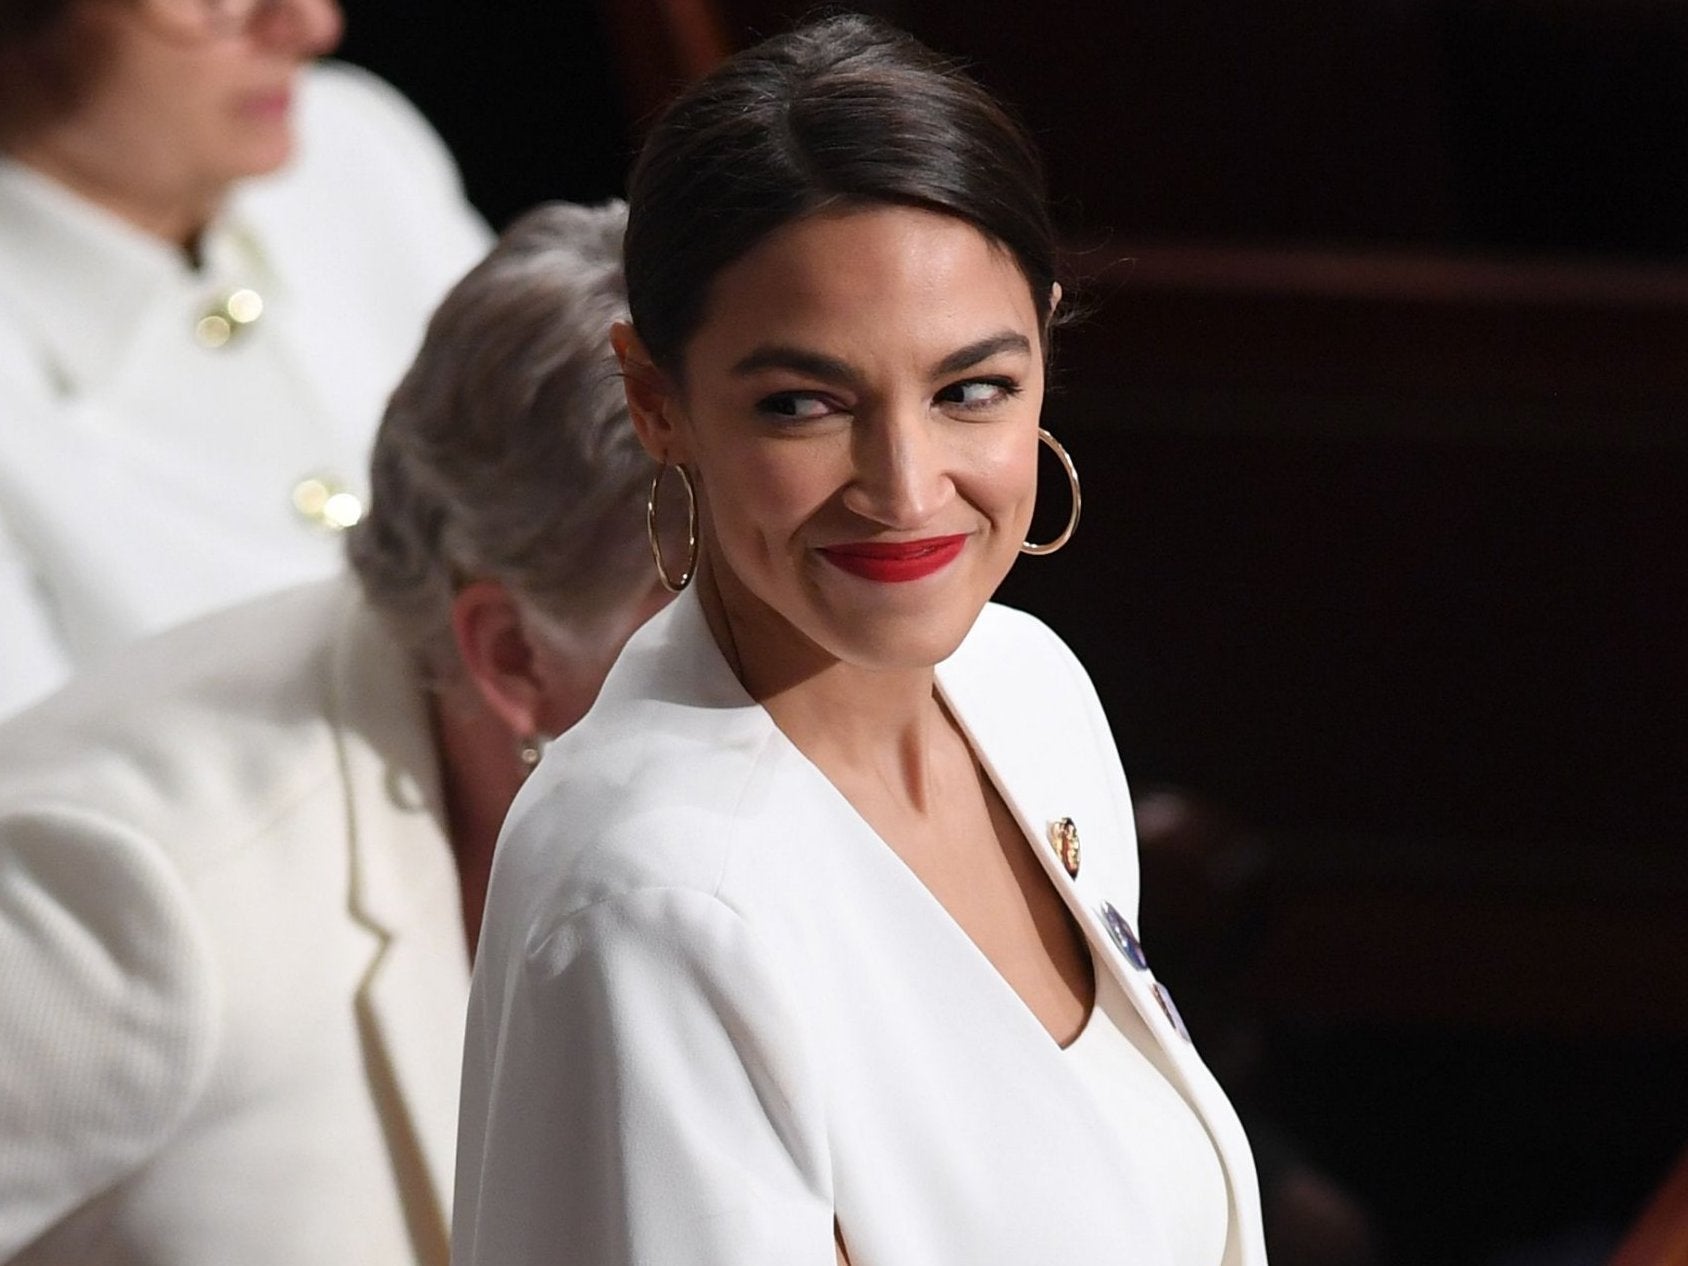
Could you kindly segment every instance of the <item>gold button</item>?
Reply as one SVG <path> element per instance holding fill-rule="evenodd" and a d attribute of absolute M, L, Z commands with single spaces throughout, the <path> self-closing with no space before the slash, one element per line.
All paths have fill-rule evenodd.
<path fill-rule="evenodd" d="M 302 480 L 293 487 L 291 501 L 297 513 L 312 524 L 329 531 L 338 532 L 354 526 L 364 515 L 363 501 L 332 476 L 316 475 Z"/>
<path fill-rule="evenodd" d="M 195 328 L 195 336 L 202 345 L 208 348 L 218 348 L 224 346 L 232 337 L 234 326 L 224 315 L 218 312 L 213 312 L 201 318 Z"/>
<path fill-rule="evenodd" d="M 251 288 L 238 288 L 221 297 L 195 324 L 195 336 L 202 346 L 215 349 L 225 346 L 243 330 L 257 321 L 262 314 L 264 306 L 261 296 Z"/>
<path fill-rule="evenodd" d="M 257 292 L 248 288 L 234 290 L 224 301 L 224 306 L 231 320 L 238 325 L 248 325 L 258 320 L 263 311 L 263 300 Z"/>
<path fill-rule="evenodd" d="M 1048 839 L 1070 877 L 1077 877 L 1080 866 L 1080 849 L 1078 829 L 1072 819 L 1064 817 L 1051 823 L 1048 828 Z"/>

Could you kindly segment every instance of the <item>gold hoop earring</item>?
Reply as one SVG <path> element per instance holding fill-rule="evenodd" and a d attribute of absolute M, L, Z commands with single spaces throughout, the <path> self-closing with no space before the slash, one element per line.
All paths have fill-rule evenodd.
<path fill-rule="evenodd" d="M 1082 505 L 1082 499 L 1080 483 L 1074 464 L 1064 447 L 1046 430 L 1040 427 L 1038 431 L 1038 439 L 1052 450 L 1062 465 L 1070 485 L 1072 504 L 1069 519 L 1061 533 L 1050 542 L 1043 544 L 1023 543 L 1020 548 L 1022 552 L 1029 555 L 1042 556 L 1052 554 L 1065 546 L 1073 535 L 1079 522 Z"/>
<path fill-rule="evenodd" d="M 665 464 L 659 467 L 652 481 L 647 502 L 647 525 L 649 540 L 659 580 L 665 590 L 676 595 L 687 587 L 695 574 L 698 556 L 698 524 L 697 501 L 692 479 L 682 464 L 672 467 L 679 475 L 687 497 L 687 559 L 685 567 L 678 579 L 671 578 L 663 558 L 657 523 L 657 506 L 660 487 L 664 474 L 672 468 Z"/>

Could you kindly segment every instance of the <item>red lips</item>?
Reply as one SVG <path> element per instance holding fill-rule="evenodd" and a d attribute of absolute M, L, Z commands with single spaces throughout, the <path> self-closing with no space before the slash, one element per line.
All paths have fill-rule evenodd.
<path fill-rule="evenodd" d="M 269 121 L 285 119 L 290 114 L 293 93 L 291 87 L 284 87 L 250 93 L 241 100 L 240 109 L 249 117 Z"/>
<path fill-rule="evenodd" d="M 912 541 L 892 542 L 859 542 L 821 548 L 819 552 L 832 564 L 849 573 L 873 581 L 891 583 L 914 581 L 937 572 L 954 560 L 968 539 L 966 533 Z"/>

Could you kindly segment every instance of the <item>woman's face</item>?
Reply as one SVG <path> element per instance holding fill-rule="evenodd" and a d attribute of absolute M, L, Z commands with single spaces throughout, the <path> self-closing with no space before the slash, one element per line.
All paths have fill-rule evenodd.
<path fill-rule="evenodd" d="M 337 45 L 343 24 L 337 0 L 260 0 L 244 23 L 231 30 L 218 29 L 205 17 L 211 7 L 200 0 L 85 0 L 72 20 L 89 23 L 92 44 L 101 51 L 97 70 L 70 115 L 55 122 L 39 140 L 48 148 L 49 169 L 60 168 L 86 190 L 121 206 L 125 201 L 216 200 L 234 180 L 271 171 L 287 160 L 292 150 L 291 102 L 300 66 Z"/>
<path fill-rule="evenodd" d="M 1026 532 L 1035 496 L 1037 429 L 1044 386 L 1040 320 L 1027 282 L 1010 253 L 964 221 L 920 209 L 881 206 L 818 214 L 784 226 L 716 276 L 701 325 L 684 349 L 684 383 L 672 388 L 649 446 L 696 475 L 708 579 L 719 589 L 736 650 L 744 661 L 769 650 L 887 670 L 930 666 L 953 652 L 1010 567 Z"/>

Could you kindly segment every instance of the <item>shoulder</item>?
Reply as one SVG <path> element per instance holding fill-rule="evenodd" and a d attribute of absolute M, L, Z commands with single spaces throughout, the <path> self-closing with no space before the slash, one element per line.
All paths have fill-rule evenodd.
<path fill-rule="evenodd" d="M 467 202 L 455 163 L 442 141 L 414 107 L 398 91 L 370 73 L 348 65 L 331 63 L 312 66 L 302 78 L 297 110 L 297 141 L 294 159 L 278 172 L 243 183 L 232 200 L 231 216 L 255 232 L 283 275 L 310 277 L 318 287 L 332 283 L 336 291 L 367 295 L 359 318 L 366 322 L 393 308 L 398 295 L 409 345 L 411 316 L 425 316 L 443 292 L 483 255 L 492 238 L 484 223 Z"/>
<path fill-rule="evenodd" d="M 342 148 L 346 129 L 352 129 L 358 142 L 374 137 L 444 158 L 444 151 L 435 133 L 417 109 L 397 89 L 368 70 L 343 62 L 325 62 L 312 65 L 302 77 L 299 101 L 299 123 L 303 150 L 308 153 L 326 144 Z"/>
<path fill-rule="evenodd" d="M 465 202 L 458 170 L 446 146 L 423 116 L 399 91 L 368 71 L 343 63 L 321 63 L 310 68 L 303 77 L 298 106 L 298 154 L 293 164 L 266 183 L 279 192 L 299 196 L 325 194 L 344 204 L 355 200 L 362 210 L 385 205 L 411 217 L 432 217 L 481 239 L 487 232 Z"/>
<path fill-rule="evenodd" d="M 184 868 L 193 869 L 202 850 L 229 846 L 335 772 L 329 753 L 326 715 L 335 648 L 353 593 L 342 581 L 293 588 L 134 643 L 78 677 L 62 691 L 0 725 L 0 842 L 22 818 L 63 812 L 86 824 L 100 819 L 158 841 Z"/>
<path fill-rule="evenodd" d="M 571 918 L 579 910 L 646 891 L 682 890 L 717 898 L 738 851 L 755 846 L 773 803 L 782 800 L 793 753 L 777 737 L 773 724 L 743 726 L 721 717 L 718 725 L 678 724 L 659 707 L 634 718 L 591 717 L 553 746 L 540 773 L 514 804 L 498 848 L 494 884 L 526 907 L 525 921 L 535 925 Z"/>
<path fill-rule="evenodd" d="M 588 716 L 554 743 L 511 809 L 495 862 L 493 905 L 521 906 L 521 920 L 537 925 L 606 899 L 647 888 L 683 888 L 712 896 L 722 895 L 727 875 L 746 852 L 760 858 L 800 822 L 812 833 L 825 830 L 825 816 L 812 804 L 810 769 L 761 707 L 749 700 L 719 654 L 695 601 L 685 596 L 642 628 L 627 645 Z"/>

